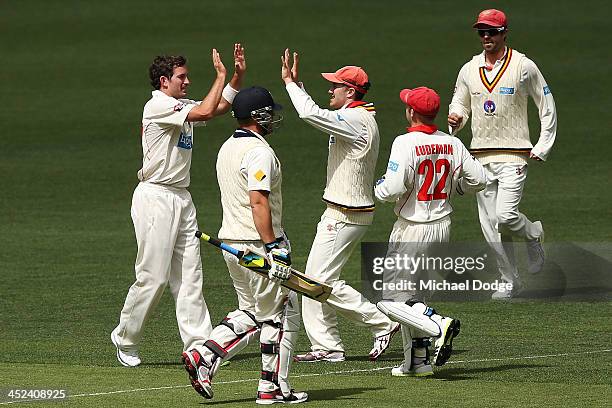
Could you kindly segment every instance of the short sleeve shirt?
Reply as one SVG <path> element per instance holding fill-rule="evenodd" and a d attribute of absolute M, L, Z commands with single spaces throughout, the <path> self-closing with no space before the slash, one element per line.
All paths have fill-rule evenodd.
<path fill-rule="evenodd" d="M 140 181 L 182 188 L 188 187 L 190 182 L 190 171 L 193 141 L 193 124 L 186 121 L 188 113 L 199 103 L 188 99 L 177 99 L 169 96 L 157 90 L 152 92 L 152 97 L 144 106 L 142 121 L 142 134 L 143 166 L 138 172 L 138 177 Z"/>
<path fill-rule="evenodd" d="M 279 176 L 279 167 L 273 154 L 267 147 L 255 147 L 246 153 L 242 161 L 240 170 L 247 178 L 248 191 L 264 190 L 262 191 L 271 191 L 271 187 Z"/>

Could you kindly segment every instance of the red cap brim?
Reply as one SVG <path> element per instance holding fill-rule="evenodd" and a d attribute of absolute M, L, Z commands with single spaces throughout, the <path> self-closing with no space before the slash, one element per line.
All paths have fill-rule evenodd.
<path fill-rule="evenodd" d="M 408 101 L 407 103 L 408 97 L 409 95 L 412 90 L 410 89 L 402 89 L 400 92 L 399 96 L 401 101 L 407 105 L 408 105 Z"/>
<path fill-rule="evenodd" d="M 330 82 L 337 83 L 344 83 L 343 81 L 338 78 L 335 74 L 336 73 L 321 73 L 322 77 L 328 81 Z"/>
<path fill-rule="evenodd" d="M 359 86 L 346 81 L 340 78 L 334 73 L 321 73 L 322 77 L 328 81 L 334 83 L 340 83 L 355 89 L 363 94 L 367 94 L 367 89 L 363 88 Z"/>
<path fill-rule="evenodd" d="M 487 26 L 496 28 L 503 27 L 504 27 L 504 25 L 500 25 L 498 21 L 495 21 L 486 19 L 482 19 L 473 24 L 473 28 L 478 28 L 481 26 Z"/>

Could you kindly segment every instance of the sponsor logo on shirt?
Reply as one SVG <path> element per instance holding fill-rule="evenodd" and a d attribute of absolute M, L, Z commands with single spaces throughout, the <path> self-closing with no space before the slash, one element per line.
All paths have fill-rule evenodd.
<path fill-rule="evenodd" d="M 191 134 L 187 134 L 181 133 L 179 137 L 179 140 L 177 146 L 184 149 L 191 150 L 192 148 L 192 136 Z"/>
<path fill-rule="evenodd" d="M 335 144 L 336 140 L 335 141 L 335 136 L 331 136 L 331 134 L 329 138 L 329 143 L 330 145 Z"/>
<path fill-rule="evenodd" d="M 340 121 L 345 121 L 345 120 L 338 112 L 337 114 L 337 119 Z"/>
<path fill-rule="evenodd" d="M 481 93 L 482 92 L 476 91 L 472 91 L 471 94 L 473 96 L 479 96 Z"/>
<path fill-rule="evenodd" d="M 487 100 L 484 102 L 484 106 L 485 116 L 495 116 L 496 105 L 495 104 L 492 100 Z"/>
<path fill-rule="evenodd" d="M 186 105 L 185 103 L 179 102 L 178 104 L 174 106 L 173 111 L 178 112 L 182 110 Z"/>
<path fill-rule="evenodd" d="M 515 92 L 514 88 L 510 87 L 500 87 L 500 94 L 505 95 L 513 95 Z"/>
<path fill-rule="evenodd" d="M 399 163 L 393 161 L 389 161 L 388 165 L 388 169 L 394 172 L 397 172 L 399 167 Z"/>
<path fill-rule="evenodd" d="M 551 90 L 550 90 L 549 86 L 545 86 L 543 87 L 544 95 L 546 95 L 551 94 Z"/>
<path fill-rule="evenodd" d="M 261 182 L 262 180 L 266 178 L 266 174 L 260 169 L 254 175 L 254 176 L 257 180 Z"/>

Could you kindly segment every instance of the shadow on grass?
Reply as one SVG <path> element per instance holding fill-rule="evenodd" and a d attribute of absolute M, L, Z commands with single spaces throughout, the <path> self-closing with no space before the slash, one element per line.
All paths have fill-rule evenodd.
<path fill-rule="evenodd" d="M 390 352 L 387 352 L 380 357 L 376 362 L 396 362 L 399 360 L 403 360 L 404 356 L 402 352 L 398 351 L 394 351 Z M 178 359 L 177 361 L 145 362 L 140 365 L 150 367 L 161 366 L 182 366 L 182 362 Z M 261 354 L 257 352 L 252 352 L 250 353 L 243 353 L 233 357 L 231 361 L 240 361 L 254 359 L 260 359 Z M 347 356 L 345 361 L 369 361 L 369 357 L 366 355 L 355 355 L 351 356 Z M 461 355 L 470 351 L 466 349 L 453 349 L 452 356 Z M 328 365 L 333 366 L 334 363 L 322 362 Z"/>
<path fill-rule="evenodd" d="M 544 368 L 550 366 L 533 364 L 505 364 L 500 366 L 488 367 L 466 368 L 452 368 L 436 370 L 432 379 L 451 381 L 466 380 L 474 379 L 477 374 L 498 372 L 534 368 Z"/>
<path fill-rule="evenodd" d="M 377 361 L 380 362 L 395 362 L 398 360 L 404 360 L 404 353 L 398 350 L 393 351 L 384 353 Z M 354 355 L 352 356 L 346 356 L 346 361 L 369 361 L 368 355 Z M 471 351 L 467 349 L 453 349 L 452 354 L 454 356 L 463 354 Z"/>
<path fill-rule="evenodd" d="M 169 361 L 149 362 L 144 362 L 139 365 L 145 367 L 166 366 L 183 366 L 183 363 L 179 360 L 175 361 Z"/>
<path fill-rule="evenodd" d="M 309 396 L 308 401 L 326 401 L 342 399 L 351 399 L 351 397 L 370 391 L 382 390 L 385 388 L 379 387 L 362 387 L 360 388 L 350 388 L 328 389 L 324 389 L 306 390 Z M 208 405 L 217 405 L 237 403 L 248 402 L 254 402 L 255 397 L 251 398 L 245 398 L 230 400 L 206 402 L 202 402 L 201 404 Z"/>

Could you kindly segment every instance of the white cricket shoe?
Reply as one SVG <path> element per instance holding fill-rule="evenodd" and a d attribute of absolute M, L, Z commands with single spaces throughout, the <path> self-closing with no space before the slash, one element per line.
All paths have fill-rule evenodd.
<path fill-rule="evenodd" d="M 221 359 L 217 359 L 210 365 L 195 348 L 193 349 L 182 353 L 182 359 L 185 369 L 189 376 L 191 384 L 195 391 L 202 396 L 207 399 L 213 398 L 212 379 L 211 373 L 215 372 L 219 363 L 220 365 Z"/>
<path fill-rule="evenodd" d="M 138 355 L 136 351 L 127 352 L 120 349 L 119 344 L 117 337 L 116 331 L 114 329 L 111 333 L 111 342 L 115 345 L 116 349 L 116 355 L 117 359 L 123 366 L 130 367 L 135 367 L 141 364 L 141 360 Z"/>
<path fill-rule="evenodd" d="M 518 294 L 522 288 L 522 284 L 520 280 L 516 279 L 513 283 L 512 290 L 498 290 L 494 292 L 491 296 L 492 300 L 502 300 L 500 301 L 510 300 Z"/>
<path fill-rule="evenodd" d="M 431 365 L 427 361 L 425 363 L 414 365 L 408 370 L 405 369 L 406 363 L 404 363 L 398 366 L 393 368 L 391 372 L 393 376 L 401 376 L 420 377 L 424 377 L 433 375 L 433 369 Z"/>
<path fill-rule="evenodd" d="M 340 362 L 345 361 L 345 353 L 340 351 L 332 351 L 318 350 L 316 351 L 312 351 L 294 356 L 294 361 L 299 362 L 317 362 L 321 361 L 332 362 Z"/>
<path fill-rule="evenodd" d="M 288 396 L 284 396 L 280 389 L 274 390 L 276 391 L 268 392 L 258 391 L 257 395 L 256 404 L 265 405 L 269 405 L 277 403 L 286 403 L 293 404 L 305 402 L 308 398 L 308 394 L 305 392 L 295 392 L 293 389 Z"/>
<path fill-rule="evenodd" d="M 386 350 L 390 345 L 390 343 L 394 335 L 399 331 L 401 327 L 401 323 L 397 323 L 394 327 L 390 332 L 375 338 L 373 347 L 369 354 L 369 359 L 372 361 L 376 361 Z"/>
<path fill-rule="evenodd" d="M 546 256 L 545 251 L 543 246 L 544 238 L 544 232 L 541 221 L 537 221 L 533 223 L 539 225 L 542 230 L 542 232 L 539 238 L 535 240 L 526 242 L 527 247 L 528 263 L 528 272 L 532 274 L 536 274 L 540 272 L 543 268 L 545 261 Z"/>
<path fill-rule="evenodd" d="M 441 335 L 435 339 L 434 345 L 433 362 L 435 366 L 443 366 L 448 360 L 452 353 L 452 343 L 454 338 L 460 334 L 460 320 L 447 317 L 442 317 L 440 323 Z"/>

